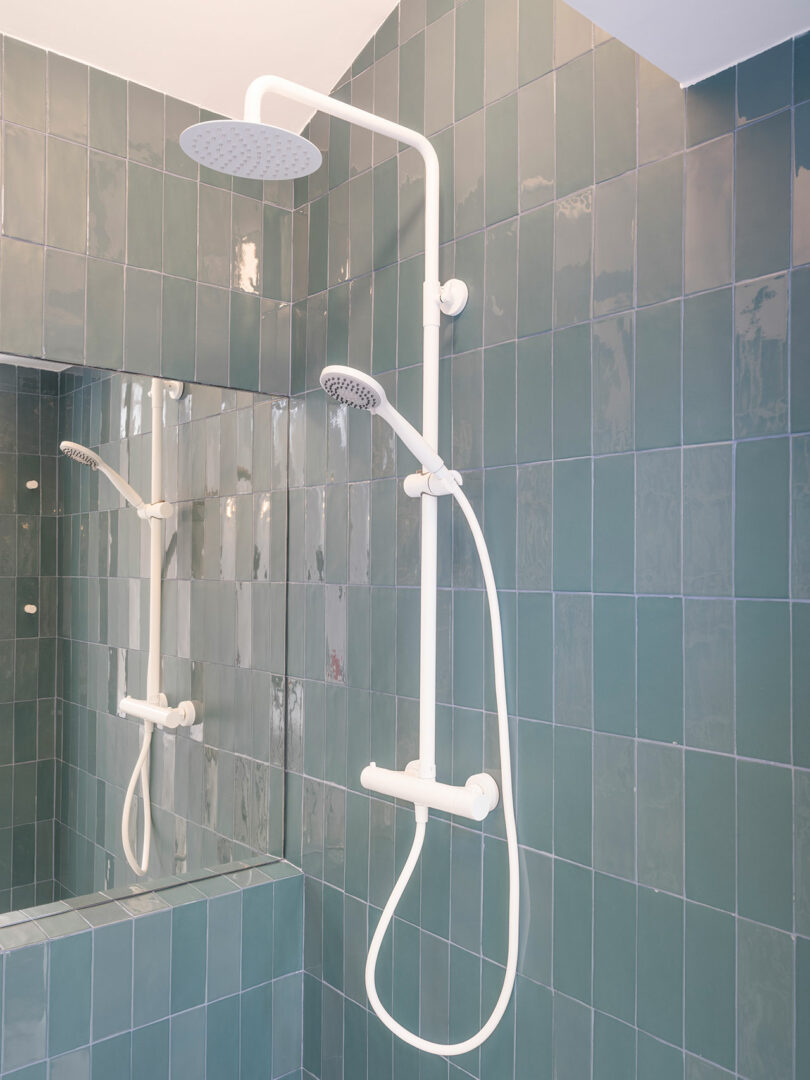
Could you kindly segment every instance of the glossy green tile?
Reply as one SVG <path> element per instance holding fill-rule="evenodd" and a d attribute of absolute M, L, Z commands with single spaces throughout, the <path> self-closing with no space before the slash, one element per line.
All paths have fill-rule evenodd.
<path fill-rule="evenodd" d="M 45 137 L 39 133 L 26 128 L 4 125 L 4 196 L 3 231 L 6 236 L 14 236 L 41 243 L 44 236 Z"/>
<path fill-rule="evenodd" d="M 681 352 L 681 304 L 676 302 L 660 305 L 637 312 L 636 318 L 635 395 L 635 430 L 636 448 L 640 450 L 675 445 L 680 442 Z"/>
<path fill-rule="evenodd" d="M 789 1080 L 793 1066 L 793 1041 L 794 989 L 792 942 L 789 935 L 740 919 L 738 927 L 737 960 L 738 1009 L 737 1038 L 737 1066 L 754 1080 Z"/>
<path fill-rule="evenodd" d="M 555 203 L 554 325 L 559 327 L 588 320 L 591 312 L 592 218 L 593 192 L 587 189 Z"/>
<path fill-rule="evenodd" d="M 628 740 L 608 735 L 600 735 L 595 739 L 593 764 L 594 780 L 594 846 L 593 861 L 596 869 L 627 878 L 633 877 L 635 859 L 635 766 L 632 743 Z"/>
<path fill-rule="evenodd" d="M 683 436 L 685 444 L 720 441 L 731 438 L 732 410 L 732 371 L 731 330 L 733 318 L 731 289 L 723 289 L 687 299 L 684 304 L 683 327 Z"/>
<path fill-rule="evenodd" d="M 796 1006 L 798 1015 L 805 1015 L 810 1001 L 810 946 L 807 939 L 797 938 L 796 961 L 797 972 L 796 981 Z M 808 1034 L 805 1027 L 801 1027 L 797 1032 L 796 1047 L 796 1068 L 798 1076 L 805 1071 L 809 1060 Z"/>
<path fill-rule="evenodd" d="M 126 304 L 125 309 L 125 320 L 126 330 L 124 346 L 124 360 L 127 370 L 147 372 L 154 369 L 155 358 L 160 353 L 161 279 L 159 275 L 127 267 L 125 287 Z"/>
<path fill-rule="evenodd" d="M 479 111 L 454 124 L 453 130 L 454 140 L 454 204 L 455 234 L 460 237 L 483 227 L 485 219 L 484 190 L 485 150 L 485 112 Z"/>
<path fill-rule="evenodd" d="M 640 883 L 679 894 L 683 887 L 683 753 L 676 748 L 640 743 L 637 750 L 638 788 L 637 796 L 638 878 Z"/>
<path fill-rule="evenodd" d="M 128 155 L 131 160 L 157 168 L 162 168 L 164 160 L 164 100 L 162 95 L 155 91 L 131 81 L 128 85 Z"/>
<path fill-rule="evenodd" d="M 169 1072 L 169 1051 L 170 1027 L 168 1019 L 133 1031 L 132 1046 L 132 1080 L 168 1080 Z"/>
<path fill-rule="evenodd" d="M 635 53 L 614 38 L 594 50 L 595 154 L 595 177 L 597 182 L 621 174 L 636 166 L 636 92 Z"/>
<path fill-rule="evenodd" d="M 554 623 L 555 645 L 555 723 L 580 727 L 593 727 L 593 707 L 591 687 L 592 655 L 592 605 L 590 596 L 558 595 L 555 599 Z"/>
<path fill-rule="evenodd" d="M 686 104 L 687 146 L 693 146 L 717 137 L 733 130 L 735 122 L 736 69 L 732 67 L 690 86 L 687 91 Z"/>
<path fill-rule="evenodd" d="M 594 1061 L 593 1074 L 594 1080 L 601 1080 L 620 1075 L 626 1076 L 635 1071 L 636 1051 L 636 1033 L 634 1028 L 597 1012 L 594 1016 Z"/>
<path fill-rule="evenodd" d="M 684 1064 L 682 1051 L 647 1035 L 640 1029 L 638 1035 L 637 1060 L 637 1072 L 638 1080 L 683 1080 L 684 1074 Z"/>
<path fill-rule="evenodd" d="M 492 345 L 513 339 L 516 335 L 516 309 L 518 265 L 517 252 L 518 227 L 516 221 L 510 221 L 487 230 L 485 244 L 485 271 L 486 289 L 484 315 L 484 345 Z"/>
<path fill-rule="evenodd" d="M 632 1023 L 635 1015 L 636 981 L 636 887 L 629 882 L 598 873 L 594 876 L 594 913 L 593 1004 L 596 1009 Z"/>
<path fill-rule="evenodd" d="M 551 367 L 552 340 L 550 333 L 517 342 L 517 462 L 542 461 L 551 458 L 551 440 L 552 388 Z"/>
<path fill-rule="evenodd" d="M 638 81 L 638 154 L 639 164 L 660 160 L 682 149 L 684 142 L 684 93 L 674 80 L 643 58 L 639 58 Z"/>
<path fill-rule="evenodd" d="M 735 497 L 735 591 L 737 595 L 759 597 L 763 596 L 778 597 L 786 595 L 788 586 L 789 446 L 784 438 L 739 443 L 736 453 Z"/>
<path fill-rule="evenodd" d="M 199 281 L 226 287 L 230 281 L 230 197 L 226 192 L 202 183 L 199 188 L 197 275 Z"/>
<path fill-rule="evenodd" d="M 558 462 L 554 464 L 553 509 L 555 537 L 553 561 L 553 581 L 555 589 L 588 591 L 591 586 L 591 497 L 592 480 L 590 460 L 577 459 L 566 462 Z"/>
<path fill-rule="evenodd" d="M 94 1080 L 102 1080 L 107 1076 L 114 1075 L 125 1080 L 129 1080 L 131 1073 L 131 1034 L 128 1032 L 119 1036 L 94 1044 L 91 1049 L 91 1075 Z"/>
<path fill-rule="evenodd" d="M 728 445 L 687 448 L 683 454 L 683 587 L 687 594 L 702 596 L 730 594 L 732 570 L 732 448 Z"/>
<path fill-rule="evenodd" d="M 786 762 L 790 761 L 790 617 L 787 603 L 740 601 L 736 606 L 736 740 L 737 752 L 744 757 Z"/>
<path fill-rule="evenodd" d="M 515 463 L 515 426 L 516 362 L 514 345 L 505 345 L 485 350 L 484 355 L 484 419 L 483 438 L 484 460 L 488 466 Z"/>
<path fill-rule="evenodd" d="M 810 760 L 810 683 L 805 666 L 797 662 L 810 639 L 810 610 L 806 605 L 796 604 L 792 606 L 792 632 L 794 675 L 793 692 L 793 711 L 794 719 L 793 742 L 794 764 L 807 767 Z"/>
<path fill-rule="evenodd" d="M 791 276 L 792 289 L 791 294 L 791 405 L 790 422 L 792 431 L 803 431 L 810 430 L 810 379 L 806 364 L 802 362 L 803 341 L 807 339 L 808 327 L 810 327 L 810 268 L 804 270 L 794 271 Z"/>
<path fill-rule="evenodd" d="M 12 123 L 24 125 L 44 132 L 46 125 L 46 54 L 44 50 L 10 37 L 4 38 L 3 99 L 3 119 Z"/>
<path fill-rule="evenodd" d="M 172 912 L 171 965 L 171 1011 L 178 1012 L 202 1003 L 205 998 L 207 904 L 199 902 L 176 907 Z M 244 896 L 250 895 L 251 890 L 246 890 Z"/>
<path fill-rule="evenodd" d="M 593 184 L 594 176 L 594 63 L 592 54 L 587 54 L 559 69 L 556 75 L 556 186 L 558 198 Z"/>
<path fill-rule="evenodd" d="M 807 495 L 810 491 L 810 440 L 806 436 L 792 440 L 792 544 L 791 577 L 792 593 L 795 598 L 807 598 L 810 594 L 810 549 L 807 542 L 807 522 L 810 509 L 810 500 Z"/>
<path fill-rule="evenodd" d="M 120 368 L 123 363 L 124 270 L 123 266 L 90 259 L 87 266 L 86 355 L 88 363 L 104 364 L 109 367 Z"/>
<path fill-rule="evenodd" d="M 557 68 L 591 48 L 593 40 L 593 26 L 585 16 L 562 0 L 554 0 L 554 20 L 555 24 L 554 45 L 554 63 Z"/>
<path fill-rule="evenodd" d="M 43 249 L 21 241 L 4 238 L 0 245 L 0 348 L 7 352 L 30 356 L 40 356 L 42 351 L 42 329 Z"/>
<path fill-rule="evenodd" d="M 126 156 L 127 144 L 126 140 L 127 122 L 127 85 L 124 79 L 90 67 L 89 78 L 89 138 L 90 146 L 103 151 L 121 156 Z"/>
<path fill-rule="evenodd" d="M 553 213 L 551 207 L 543 207 L 520 216 L 518 234 L 517 301 L 518 305 L 517 324 L 517 334 L 521 337 L 549 330 L 552 324 L 553 238 Z"/>
<path fill-rule="evenodd" d="M 641 169 L 638 175 L 638 278 L 637 301 L 639 305 L 655 303 L 681 294 L 682 279 L 682 253 L 681 238 L 683 231 L 683 156 L 677 155 Z"/>
<path fill-rule="evenodd" d="M 128 166 L 127 197 L 127 261 L 129 265 L 149 270 L 160 270 L 162 265 L 163 199 L 163 178 L 160 172 L 131 162 Z"/>
<path fill-rule="evenodd" d="M 632 592 L 634 585 L 633 547 L 634 525 L 634 480 L 635 464 L 632 455 L 615 455 L 596 459 L 594 463 L 593 554 L 593 588 L 601 592 Z"/>
<path fill-rule="evenodd" d="M 737 764 L 737 856 L 738 912 L 742 916 L 785 929 L 792 927 L 792 893 L 793 887 L 791 831 L 792 800 L 790 774 L 787 769 L 772 765 L 741 761 Z"/>
<path fill-rule="evenodd" d="M 552 31 L 553 9 L 553 0 L 540 0 L 536 3 L 519 5 L 518 44 L 518 68 L 519 82 L 521 86 L 550 71 L 553 65 L 553 35 Z"/>
<path fill-rule="evenodd" d="M 49 87 L 48 100 L 48 132 L 79 142 L 87 142 L 88 120 L 88 67 L 54 53 L 49 53 L 47 57 L 47 74 Z"/>
<path fill-rule="evenodd" d="M 593 653 L 594 681 L 594 726 L 597 730 L 632 736 L 635 730 L 635 602 L 632 598 L 596 596 L 594 600 L 594 630 Z"/>
<path fill-rule="evenodd" d="M 734 765 L 732 759 L 719 755 L 687 751 L 685 762 L 685 892 L 689 898 L 726 911 L 735 911 L 735 788 Z M 706 826 L 710 820 L 713 824 L 710 830 Z"/>
<path fill-rule="evenodd" d="M 592 871 L 561 861 L 555 864 L 554 885 L 554 910 L 553 977 L 555 989 L 580 1001 L 589 1003 L 591 999 L 591 937 Z"/>
<path fill-rule="evenodd" d="M 686 745 L 731 752 L 734 746 L 733 601 L 726 599 L 687 599 L 684 603 L 684 719 Z"/>
<path fill-rule="evenodd" d="M 554 997 L 553 1038 L 553 1075 L 562 1080 L 574 1080 L 585 1075 L 590 1068 L 591 1061 L 592 1021 L 590 1010 L 578 1002 L 557 993 Z"/>
<path fill-rule="evenodd" d="M 682 642 L 682 600 L 659 597 L 640 597 L 637 604 L 638 638 L 637 676 L 638 682 L 638 733 L 640 737 L 680 743 L 683 737 Z"/>
<path fill-rule="evenodd" d="M 613 453 L 633 448 L 633 321 L 631 317 L 623 316 L 594 323 L 592 344 L 593 360 L 593 449 L 595 453 Z"/>
<path fill-rule="evenodd" d="M 165 168 L 167 172 L 193 179 L 197 179 L 198 171 L 197 165 L 180 148 L 179 137 L 183 130 L 199 121 L 200 110 L 195 106 L 171 97 L 165 97 Z"/>
<path fill-rule="evenodd" d="M 550 726 L 529 721 L 519 721 L 517 743 L 518 747 L 517 792 L 516 812 L 523 843 L 538 850 L 550 852 L 552 848 L 552 735 Z"/>
<path fill-rule="evenodd" d="M 517 582 L 519 588 L 550 588 L 552 567 L 551 528 L 552 493 L 552 468 L 549 462 L 521 467 L 517 474 Z"/>
<path fill-rule="evenodd" d="M 732 916 L 695 904 L 687 903 L 685 919 L 685 1048 L 714 1062 L 733 1068 L 735 1061 L 735 921 Z"/>
<path fill-rule="evenodd" d="M 49 245 L 81 253 L 86 252 L 87 240 L 87 156 L 85 148 L 57 139 L 49 139 L 47 158 L 47 241 Z"/>
<path fill-rule="evenodd" d="M 637 960 L 637 1022 L 639 1029 L 679 1047 L 682 1039 L 683 992 L 683 901 L 666 893 L 640 887 L 638 891 Z"/>
<path fill-rule="evenodd" d="M 82 363 L 85 347 L 85 259 L 81 256 L 49 249 L 46 253 L 45 270 L 44 352 L 51 359 Z"/>
<path fill-rule="evenodd" d="M 120 159 L 91 150 L 89 157 L 89 181 L 88 253 L 92 256 L 123 262 L 125 254 L 126 200 L 126 171 L 124 163 Z"/>
<path fill-rule="evenodd" d="M 794 186 L 793 235 L 792 239 L 794 264 L 810 262 L 810 228 L 807 223 L 810 212 L 810 107 L 805 104 L 794 111 Z"/>
<path fill-rule="evenodd" d="M 518 95 L 519 197 L 521 212 L 548 202 L 554 197 L 555 185 L 554 87 L 553 75 L 549 74 L 521 87 Z M 543 5 L 520 5 L 520 15 L 523 20 L 525 10 L 535 10 Z M 536 53 L 540 53 L 539 42 L 535 41 Z"/>
<path fill-rule="evenodd" d="M 90 1034 L 91 992 L 91 965 L 92 939 L 89 933 L 75 934 L 53 941 L 49 947 L 49 991 L 47 1015 L 48 1033 L 48 1053 L 53 1056 L 75 1048 L 88 1042 Z"/>
<path fill-rule="evenodd" d="M 590 331 L 586 325 L 555 333 L 553 345 L 553 428 L 554 434 L 553 451 L 555 457 L 575 457 L 589 453 L 591 449 L 591 423 L 590 419 L 591 395 Z"/>
<path fill-rule="evenodd" d="M 740 64 L 737 71 L 737 118 L 739 123 L 750 121 L 783 108 L 791 103 L 793 48 L 791 41 L 786 41 Z"/>
<path fill-rule="evenodd" d="M 163 277 L 162 316 L 161 365 L 162 375 L 185 380 L 194 377 L 195 363 L 196 290 L 193 283 L 179 278 Z"/>
<path fill-rule="evenodd" d="M 492 224 L 514 215 L 518 208 L 517 164 L 518 152 L 518 118 L 517 95 L 513 94 L 487 107 L 485 125 L 485 160 L 486 174 L 485 197 L 486 224 Z M 469 5 L 474 0 L 466 0 Z"/>
<path fill-rule="evenodd" d="M 691 150 L 686 156 L 684 284 L 687 294 L 726 285 L 732 278 L 732 196 L 734 157 L 734 142 L 731 134 Z"/>
<path fill-rule="evenodd" d="M 787 277 L 780 276 L 751 284 L 738 286 L 735 290 L 735 402 L 734 431 L 737 438 L 783 433 L 788 428 L 787 406 L 788 360 L 787 352 L 788 316 Z"/>
<path fill-rule="evenodd" d="M 458 121 L 481 108 L 484 103 L 484 29 L 485 9 L 484 0 L 462 0 L 456 11 L 455 56 L 456 81 L 455 86 L 455 119 Z"/>
<path fill-rule="evenodd" d="M 636 179 L 634 173 L 599 185 L 595 189 L 594 277 L 593 294 L 594 314 L 598 316 L 631 307 L 633 302 L 635 273 L 635 245 Z"/>
<path fill-rule="evenodd" d="M 112 925 L 98 928 L 94 936 L 93 967 L 93 997 L 92 1034 L 94 1041 L 129 1029 L 132 1015 L 132 924 L 129 919 Z"/>
<path fill-rule="evenodd" d="M 806 935 L 810 920 L 810 832 L 807 828 L 808 812 L 810 805 L 810 777 L 805 773 L 799 772 L 795 774 L 794 816 L 797 823 L 794 851 L 796 906 L 795 925 L 798 933 Z"/>
<path fill-rule="evenodd" d="M 166 174 L 164 178 L 163 201 L 163 268 L 165 273 L 191 279 L 196 278 L 197 262 L 197 188 L 193 182 Z"/>
<path fill-rule="evenodd" d="M 560 727 L 555 733 L 554 744 L 554 854 L 588 866 L 591 862 L 592 809 L 591 802 L 592 783 L 591 766 L 591 734 L 581 729 Z"/>
<path fill-rule="evenodd" d="M 515 1077 L 519 1080 L 527 1080 L 536 1075 L 538 1069 L 550 1075 L 552 1054 L 552 994 L 548 989 L 522 977 L 518 977 L 516 988 L 516 1031 L 515 1054 Z"/>
<path fill-rule="evenodd" d="M 259 372 L 259 305 L 258 298 L 234 291 L 231 295 L 230 348 L 229 382 L 233 386 L 245 389 L 258 390 Z"/>
<path fill-rule="evenodd" d="M 737 280 L 752 278 L 784 269 L 788 264 L 790 243 L 789 184 L 791 131 L 789 114 L 784 112 L 769 119 L 757 122 L 740 130 L 737 136 L 735 186 L 736 209 L 735 256 L 735 276 Z"/>

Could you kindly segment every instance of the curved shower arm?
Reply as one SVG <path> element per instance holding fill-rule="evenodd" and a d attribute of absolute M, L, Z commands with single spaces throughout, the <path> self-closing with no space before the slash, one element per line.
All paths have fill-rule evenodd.
<path fill-rule="evenodd" d="M 254 123 L 261 123 L 261 103 L 266 94 L 273 93 L 357 125 L 412 147 L 420 153 L 425 165 L 425 279 L 427 287 L 434 292 L 435 323 L 429 324 L 439 326 L 439 162 L 435 149 L 427 138 L 418 132 L 309 88 L 275 75 L 258 76 L 250 83 L 245 95 L 244 120 Z M 426 317 L 434 318 L 434 312 L 425 312 Z"/>

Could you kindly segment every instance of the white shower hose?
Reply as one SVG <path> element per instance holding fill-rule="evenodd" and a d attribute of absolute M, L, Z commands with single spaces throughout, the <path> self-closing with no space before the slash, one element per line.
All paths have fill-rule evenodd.
<path fill-rule="evenodd" d="M 149 755 L 154 724 L 146 719 L 143 723 L 143 733 L 141 749 L 130 779 L 125 797 L 122 815 L 122 840 L 125 856 L 131 868 L 137 875 L 142 876 L 146 873 L 149 865 L 152 827 L 151 826 L 151 805 L 149 783 Z M 144 819 L 144 835 L 142 857 L 139 861 L 130 844 L 129 827 L 135 789 L 140 777 Z"/>
<path fill-rule="evenodd" d="M 437 1055 L 450 1056 L 463 1054 L 480 1046 L 494 1031 L 507 1008 L 514 984 L 517 965 L 519 917 L 519 872 L 517 838 L 513 796 L 502 635 L 498 598 L 491 562 L 482 530 L 467 497 L 451 477 L 445 475 L 444 480 L 448 484 L 468 523 L 474 539 L 484 578 L 489 606 L 498 725 L 502 796 L 508 855 L 509 893 L 507 961 L 502 988 L 492 1013 L 478 1033 L 461 1042 L 450 1044 L 437 1043 L 422 1038 L 403 1027 L 389 1014 L 380 1001 L 375 984 L 375 970 L 381 945 L 399 902 L 418 862 L 424 841 L 426 824 L 417 820 L 411 850 L 382 914 L 371 941 L 365 969 L 365 987 L 373 1010 L 386 1027 L 402 1040 L 420 1050 Z"/>

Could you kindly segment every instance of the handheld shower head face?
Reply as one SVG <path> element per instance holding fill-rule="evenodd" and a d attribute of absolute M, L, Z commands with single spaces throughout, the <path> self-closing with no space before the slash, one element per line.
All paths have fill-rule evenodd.
<path fill-rule="evenodd" d="M 289 131 L 261 123 L 232 120 L 215 120 L 196 124 L 183 131 L 180 136 L 180 146 L 186 154 L 201 165 L 232 176 L 254 179 L 273 180 L 292 179 L 310 174 L 321 165 L 322 154 L 308 139 Z"/>
<path fill-rule="evenodd" d="M 377 411 L 383 403 L 387 403 L 386 395 L 381 385 L 372 377 L 352 368 L 340 365 L 330 365 L 323 369 L 320 378 L 320 383 L 325 392 L 340 403 L 354 408 L 367 410 L 373 413 Z"/>
<path fill-rule="evenodd" d="M 69 458 L 81 464 L 86 465 L 95 470 L 101 465 L 101 459 L 92 451 L 80 444 L 65 440 L 60 443 L 60 450 Z"/>

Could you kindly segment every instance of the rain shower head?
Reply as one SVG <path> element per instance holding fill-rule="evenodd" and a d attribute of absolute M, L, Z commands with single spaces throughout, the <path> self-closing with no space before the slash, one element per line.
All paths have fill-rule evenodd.
<path fill-rule="evenodd" d="M 237 177 L 265 180 L 281 180 L 298 178 L 312 173 L 321 165 L 322 153 L 307 139 L 288 130 L 257 122 L 224 119 L 198 123 L 184 130 L 180 136 L 180 146 L 187 155 L 200 164 L 216 171 Z"/>
<path fill-rule="evenodd" d="M 129 503 L 136 509 L 140 510 L 145 507 L 144 501 L 138 493 L 119 474 L 103 461 L 101 457 L 93 451 L 81 444 L 65 440 L 60 443 L 60 450 L 69 458 L 92 469 L 101 471 L 125 499 Z"/>
<path fill-rule="evenodd" d="M 430 446 L 420 432 L 390 404 L 381 385 L 369 375 L 348 366 L 331 365 L 321 370 L 320 383 L 325 392 L 342 404 L 378 415 L 387 422 L 427 472 L 438 473 L 445 469 L 443 460 Z"/>

